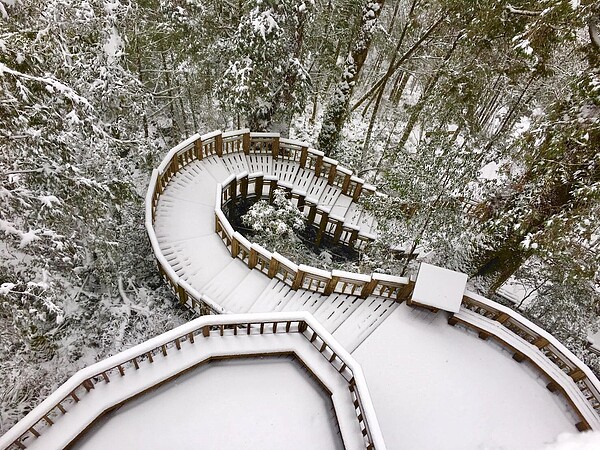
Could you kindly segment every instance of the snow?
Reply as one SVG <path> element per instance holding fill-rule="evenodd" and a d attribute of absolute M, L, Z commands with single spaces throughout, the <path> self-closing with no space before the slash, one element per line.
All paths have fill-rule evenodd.
<path fill-rule="evenodd" d="M 337 434 L 331 400 L 315 381 L 311 379 L 302 367 L 288 358 L 270 358 L 212 362 L 183 375 L 175 381 L 130 402 L 95 425 L 74 448 L 85 450 L 144 448 L 167 448 L 190 449 L 201 447 L 211 449 L 264 448 L 320 448 L 343 449 L 343 444 Z M 148 433 L 147 430 L 167 430 L 177 428 L 177 433 Z"/>
<path fill-rule="evenodd" d="M 412 301 L 424 305 L 429 306 L 451 312 L 457 312 L 460 308 L 467 281 L 467 275 L 425 263 L 421 263 L 412 297 Z"/>
<path fill-rule="evenodd" d="M 577 434 L 563 433 L 557 437 L 556 441 L 543 447 L 543 450 L 596 450 L 600 448 L 600 432 L 586 432 L 584 433 L 575 433 Z"/>
<path fill-rule="evenodd" d="M 447 326 L 445 313 L 436 314 L 420 309 L 414 309 L 402 304 L 351 354 L 362 366 L 385 441 L 389 448 L 428 449 L 437 450 L 498 448 L 535 449 L 552 440 L 561 432 L 575 432 L 575 419 L 559 396 L 551 394 L 545 387 L 546 381 L 538 377 L 537 372 L 526 363 L 518 364 L 492 341 L 481 341 L 462 328 Z"/>

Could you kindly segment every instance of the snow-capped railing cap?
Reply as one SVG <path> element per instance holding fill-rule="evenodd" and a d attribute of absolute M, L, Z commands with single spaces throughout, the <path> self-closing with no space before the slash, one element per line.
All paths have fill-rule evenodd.
<path fill-rule="evenodd" d="M 243 178 L 248 177 L 249 175 L 248 171 L 243 171 L 237 174 L 236 175 L 236 179 L 239 180 Z"/>
<path fill-rule="evenodd" d="M 248 175 L 249 178 L 253 178 L 264 177 L 264 173 L 261 171 L 256 171 L 258 172 L 253 172 Z"/>
<path fill-rule="evenodd" d="M 302 197 L 306 197 L 307 196 L 307 192 L 298 188 L 293 188 L 291 192 L 293 193 L 291 194 L 297 195 Z"/>
<path fill-rule="evenodd" d="M 332 207 L 327 205 L 318 205 L 317 203 L 317 210 L 318 210 L 324 213 L 329 214 L 331 213 Z"/>
<path fill-rule="evenodd" d="M 401 277 L 387 274 L 379 273 L 376 272 L 372 274 L 372 279 L 375 280 L 379 281 L 383 281 L 396 284 L 399 285 L 406 285 L 410 282 L 408 277 Z"/>
<path fill-rule="evenodd" d="M 298 313 L 304 315 L 304 320 L 309 326 L 321 339 L 346 365 L 352 372 L 360 397 L 363 411 L 375 449 L 380 450 L 385 450 L 386 446 L 373 405 L 367 383 L 361 368 L 359 364 L 337 340 L 326 330 L 322 324 L 309 313 L 304 311 Z"/>
<path fill-rule="evenodd" d="M 299 271 L 298 270 L 298 265 L 291 261 L 289 259 L 282 255 L 276 252 L 272 253 L 272 258 L 276 260 L 282 265 L 286 267 L 295 272 Z"/>
<path fill-rule="evenodd" d="M 215 212 L 215 213 L 218 217 L 221 223 L 224 230 L 229 237 L 232 237 L 235 232 L 235 231 L 225 216 L 222 210 L 218 208 Z"/>
<path fill-rule="evenodd" d="M 342 216 L 339 216 L 334 214 L 330 214 L 329 217 L 331 220 L 341 222 L 343 223 L 345 220 L 346 219 Z"/>
<path fill-rule="evenodd" d="M 242 135 L 246 133 L 250 133 L 250 129 L 244 128 L 246 129 L 241 129 L 224 132 L 222 134 L 223 139 L 231 138 L 232 137 L 236 137 L 240 135 Z"/>
<path fill-rule="evenodd" d="M 215 131 L 208 133 L 205 134 L 200 136 L 201 141 L 205 142 L 215 138 L 216 136 L 221 135 L 222 135 L 222 131 L 220 130 L 215 130 Z"/>
<path fill-rule="evenodd" d="M 367 239 L 372 240 L 376 240 L 377 236 L 376 234 L 363 232 L 358 234 L 360 236 Z"/>
<path fill-rule="evenodd" d="M 339 162 L 336 160 L 328 157 L 324 157 L 322 161 L 331 165 L 337 166 Z"/>
<path fill-rule="evenodd" d="M 346 168 L 342 166 L 337 166 L 337 171 L 343 173 L 347 175 L 352 175 L 352 171 L 351 170 Z"/>
<path fill-rule="evenodd" d="M 363 190 L 374 191 L 374 192 L 376 191 L 376 187 L 374 185 L 366 183 L 364 183 L 362 187 Z"/>
<path fill-rule="evenodd" d="M 273 175 L 267 174 L 264 175 L 264 180 L 267 181 L 278 181 L 278 177 Z"/>
<path fill-rule="evenodd" d="M 288 145 L 299 147 L 309 147 L 308 143 L 299 140 L 286 138 L 280 138 L 280 143 L 282 143 Z"/>
<path fill-rule="evenodd" d="M 215 199 L 216 199 L 215 203 L 215 207 L 216 209 L 220 209 L 222 205 L 222 194 L 223 190 L 222 185 L 221 183 L 217 183 L 216 188 Z"/>
<path fill-rule="evenodd" d="M 259 132 L 251 132 L 250 134 L 251 138 L 280 138 L 280 133 Z"/>
<path fill-rule="evenodd" d="M 291 182 L 287 181 L 280 181 L 278 182 L 278 186 L 279 186 L 292 190 L 294 186 L 295 185 Z"/>
<path fill-rule="evenodd" d="M 552 335 L 543 329 L 511 309 L 466 289 L 464 295 L 508 315 L 532 331 L 547 339 L 552 346 L 559 350 L 562 354 L 573 362 L 586 376 L 592 385 L 600 392 L 600 382 L 591 369 Z"/>
<path fill-rule="evenodd" d="M 248 248 L 250 248 L 252 244 L 249 240 L 240 233 L 236 231 L 233 234 L 233 236 L 239 243 Z"/>
<path fill-rule="evenodd" d="M 349 272 L 335 269 L 331 272 L 333 277 L 337 277 L 342 279 L 346 279 L 354 281 L 359 281 L 367 283 L 371 281 L 371 275 Z"/>
<path fill-rule="evenodd" d="M 360 226 L 352 224 L 353 223 L 344 223 L 344 227 L 348 229 L 356 231 L 360 231 Z"/>
<path fill-rule="evenodd" d="M 195 141 L 199 139 L 200 135 L 196 133 L 181 143 L 174 147 L 175 153 L 181 153 L 190 149 L 194 145 Z"/>
<path fill-rule="evenodd" d="M 146 220 L 152 219 L 152 209 L 154 197 L 154 193 L 158 182 L 158 177 L 159 173 L 157 169 L 154 169 L 152 172 L 148 188 L 146 193 L 145 200 L 145 212 Z"/>
<path fill-rule="evenodd" d="M 317 198 L 309 196 L 308 195 L 305 199 L 305 202 L 314 205 L 318 205 L 319 201 Z"/>
<path fill-rule="evenodd" d="M 298 270 L 306 273 L 312 275 L 329 280 L 332 278 L 331 272 L 302 264 L 298 265 Z"/>
<path fill-rule="evenodd" d="M 355 175 L 352 175 L 351 177 L 351 181 L 356 182 L 354 183 L 364 184 L 365 180 Z"/>
<path fill-rule="evenodd" d="M 273 254 L 260 245 L 256 243 L 252 243 L 250 247 L 253 250 L 260 254 L 266 259 L 270 260 L 272 258 Z"/>
<path fill-rule="evenodd" d="M 232 181 L 236 179 L 236 174 L 232 173 L 222 182 L 222 188 L 226 188 Z"/>
<path fill-rule="evenodd" d="M 324 152 L 313 148 L 309 148 L 308 151 L 308 153 L 318 157 L 324 157 L 324 161 L 325 159 L 324 155 L 326 154 Z"/>

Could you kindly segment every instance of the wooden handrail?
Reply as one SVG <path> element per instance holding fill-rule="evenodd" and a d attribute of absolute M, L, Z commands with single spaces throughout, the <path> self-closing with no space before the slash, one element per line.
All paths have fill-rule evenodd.
<path fill-rule="evenodd" d="M 586 400 L 599 417 L 600 415 L 600 382 L 591 370 L 576 356 L 553 336 L 518 313 L 511 309 L 470 291 L 466 291 L 462 301 L 461 307 L 499 323 L 514 335 L 519 337 L 538 349 L 545 357 L 548 362 L 554 365 L 571 378 L 581 393 L 581 397 Z M 515 355 L 515 360 L 524 360 L 524 355 Z"/>
<path fill-rule="evenodd" d="M 234 335 L 298 333 L 308 340 L 328 361 L 349 384 L 349 390 L 358 387 L 356 394 L 358 401 L 356 408 L 356 418 L 362 431 L 366 429 L 365 448 L 385 448 L 362 371 L 354 360 L 311 315 L 305 312 L 271 313 L 210 316 L 199 318 L 130 349 L 79 371 L 4 435 L 0 439 L 0 446 L 7 444 L 5 448 L 12 445 L 18 448 L 26 448 L 24 443 L 31 439 L 39 438 L 47 427 L 55 424 L 63 415 L 68 413 L 73 404 L 85 400 L 86 396 L 92 395 L 96 385 L 109 383 L 113 377 L 123 378 L 129 373 L 141 370 L 156 362 L 158 358 L 167 358 L 170 353 L 185 350 L 183 343 L 194 344 L 199 340 L 209 338 L 214 335 Z"/>

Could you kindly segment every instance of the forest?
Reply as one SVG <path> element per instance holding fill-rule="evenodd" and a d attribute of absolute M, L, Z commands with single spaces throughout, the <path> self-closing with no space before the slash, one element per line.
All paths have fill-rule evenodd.
<path fill-rule="evenodd" d="M 587 346 L 587 336 L 598 329 L 600 306 L 600 3 L 590 0 L 222 0 L 0 0 L 0 435 L 77 370 L 191 319 L 159 276 L 144 229 L 143 200 L 151 172 L 170 148 L 196 132 L 248 128 L 303 140 L 349 168 L 384 193 L 365 206 L 377 217 L 380 236 L 360 261 L 371 269 L 394 274 L 409 273 L 420 260 L 467 273 L 474 289 L 516 309 L 553 334 L 600 375 L 600 360 Z M 497 294 L 507 282 L 523 286 L 524 295 L 516 304 Z"/>

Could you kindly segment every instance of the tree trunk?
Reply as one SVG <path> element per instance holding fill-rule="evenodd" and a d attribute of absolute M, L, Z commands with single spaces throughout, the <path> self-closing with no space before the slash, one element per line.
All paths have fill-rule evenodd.
<path fill-rule="evenodd" d="M 350 99 L 367 56 L 378 19 L 383 7 L 384 0 L 375 0 L 366 3 L 363 9 L 359 33 L 349 53 L 344 66 L 342 76 L 334 91 L 333 97 L 330 101 L 324 114 L 323 123 L 318 139 L 319 148 L 328 155 L 332 154 L 338 144 L 342 127 L 347 118 Z"/>

